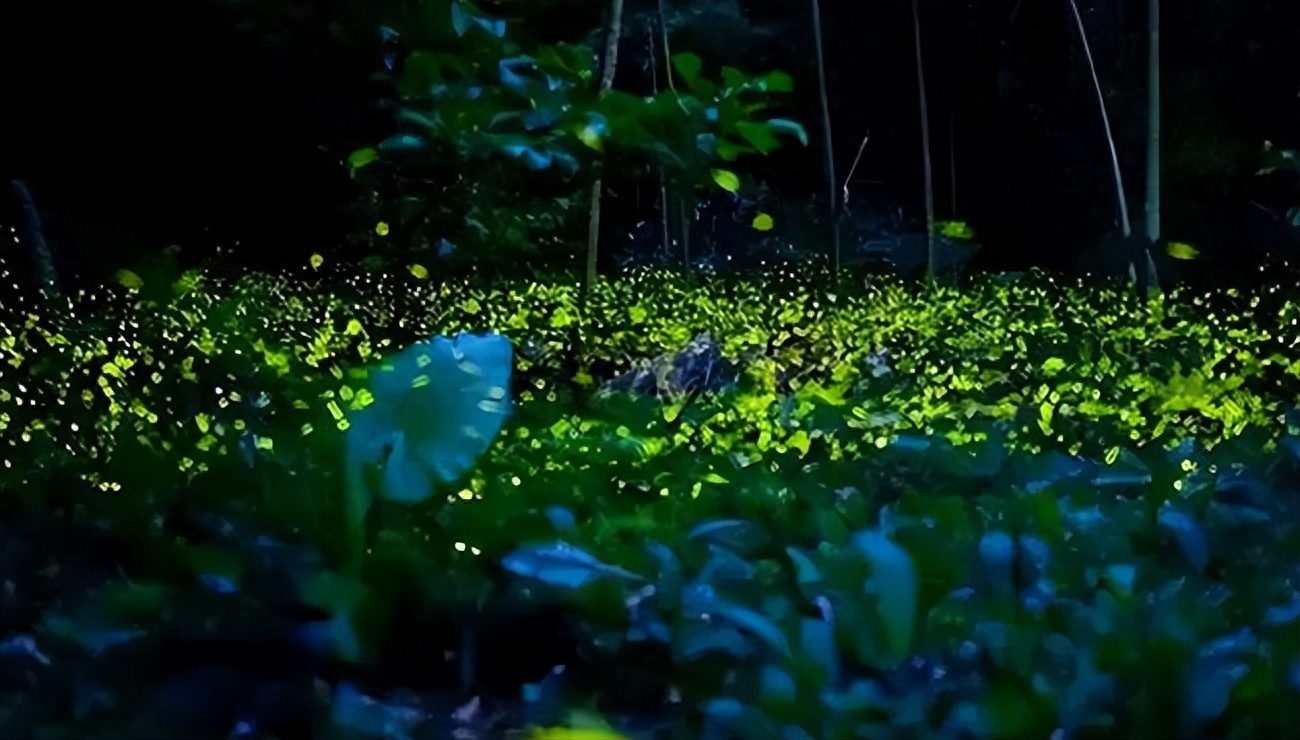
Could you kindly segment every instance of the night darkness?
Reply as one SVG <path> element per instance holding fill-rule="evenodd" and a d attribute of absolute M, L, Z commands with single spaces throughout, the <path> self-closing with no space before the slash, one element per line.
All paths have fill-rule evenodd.
<path fill-rule="evenodd" d="M 0 172 L 31 187 L 61 262 L 95 273 L 165 244 L 179 244 L 197 258 L 216 244 L 231 246 L 253 267 L 299 260 L 317 244 L 339 242 L 353 227 L 347 208 L 356 195 L 340 163 L 349 151 L 386 135 L 391 124 L 368 77 L 377 65 L 375 50 L 338 44 L 323 28 L 341 2 L 310 2 L 321 22 L 274 44 L 242 31 L 232 3 L 130 1 L 105 5 L 49 0 L 6 4 L 3 12 L 5 125 Z M 969 221 L 983 237 L 982 266 L 993 269 L 1068 268 L 1117 226 L 1114 187 L 1096 100 L 1066 2 L 1007 2 L 922 2 L 921 10 L 938 216 Z M 1162 28 L 1164 99 L 1164 231 L 1168 237 L 1195 243 L 1211 256 L 1295 249 L 1296 245 L 1264 211 L 1295 199 L 1294 184 L 1254 177 L 1256 155 L 1266 140 L 1283 148 L 1300 144 L 1300 3 L 1190 1 L 1165 4 Z M 908 3 L 828 0 L 822 4 L 838 177 L 844 176 L 864 135 L 872 136 L 851 185 L 855 208 L 901 206 L 914 216 L 922 210 L 923 194 L 912 25 Z M 825 193 L 809 8 L 771 0 L 743 0 L 738 7 L 761 34 L 740 49 L 711 49 L 707 29 L 681 29 L 673 42 L 715 62 L 788 70 L 798 81 L 793 114 L 814 137 L 811 148 L 787 148 L 751 167 L 791 201 Z M 1144 187 L 1146 3 L 1108 1 L 1082 4 L 1115 129 L 1132 214 L 1140 219 Z M 601 3 L 587 2 L 540 33 L 584 39 L 600 16 Z M 625 40 L 618 86 L 644 88 L 636 41 Z M 653 2 L 628 4 L 629 14 L 653 12 Z M 613 220 L 634 220 L 638 213 L 613 213 Z"/>

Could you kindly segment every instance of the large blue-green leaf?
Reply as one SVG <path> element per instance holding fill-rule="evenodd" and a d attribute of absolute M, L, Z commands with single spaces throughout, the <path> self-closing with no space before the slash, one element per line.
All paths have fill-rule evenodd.
<path fill-rule="evenodd" d="M 675 633 L 674 647 L 681 660 L 688 662 L 700 659 L 709 654 L 720 653 L 738 659 L 748 658 L 757 652 L 751 640 L 747 639 L 738 629 L 727 625 L 699 622 L 693 622 L 679 626 Z"/>
<path fill-rule="evenodd" d="M 1173 535 L 1189 562 L 1198 573 L 1203 571 L 1209 560 L 1209 548 L 1207 538 L 1199 523 L 1189 514 L 1167 503 L 1159 510 L 1157 521 L 1161 529 Z"/>
<path fill-rule="evenodd" d="M 642 580 L 640 576 L 618 567 L 606 564 L 590 554 L 565 542 L 523 545 L 503 558 L 502 566 L 516 575 L 537 580 L 553 586 L 570 589 L 578 589 L 603 578 L 612 578 L 636 583 Z"/>
<path fill-rule="evenodd" d="M 702 523 L 693 528 L 688 536 L 692 539 L 698 539 L 728 548 L 742 555 L 750 553 L 766 545 L 769 541 L 769 535 L 758 525 L 742 520 L 728 519 L 730 520 L 713 520 Z"/>
<path fill-rule="evenodd" d="M 885 632 L 887 642 L 894 659 L 901 659 L 909 653 L 917 605 L 918 585 L 916 570 L 910 555 L 896 544 L 875 532 L 865 531 L 854 534 L 853 544 L 865 555 L 872 565 L 872 575 L 869 583 L 877 598 L 877 607 Z"/>
<path fill-rule="evenodd" d="M 709 548 L 710 552 L 709 557 L 701 571 L 697 576 L 698 580 L 706 582 L 727 581 L 745 582 L 751 580 L 755 575 L 757 571 L 755 566 L 747 562 L 735 553 L 729 550 L 710 544 Z"/>

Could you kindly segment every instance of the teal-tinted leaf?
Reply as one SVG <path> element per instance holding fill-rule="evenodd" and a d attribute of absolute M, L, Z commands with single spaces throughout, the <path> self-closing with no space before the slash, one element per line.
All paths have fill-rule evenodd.
<path fill-rule="evenodd" d="M 789 673 L 774 665 L 769 663 L 762 666 L 759 677 L 760 687 L 760 695 L 763 700 L 774 700 L 784 702 L 793 702 L 797 697 L 797 688 L 794 680 Z"/>
<path fill-rule="evenodd" d="M 774 622 L 758 612 L 725 601 L 719 600 L 715 606 L 714 614 L 727 620 L 755 636 L 773 650 L 784 656 L 789 656 L 790 648 L 786 636 Z"/>
<path fill-rule="evenodd" d="M 357 473 L 364 465 L 384 461 L 384 493 L 390 499 L 406 502 L 422 501 L 431 494 L 434 479 L 450 483 L 465 474 L 498 434 L 510 409 L 509 385 L 513 364 L 513 349 L 508 339 L 497 334 L 475 335 L 462 333 L 452 340 L 442 336 L 414 344 L 370 374 L 373 404 L 353 414 L 347 437 L 348 465 L 355 484 L 349 486 L 349 495 L 355 499 L 350 517 L 360 520 L 368 504 L 365 490 L 356 490 Z"/>
<path fill-rule="evenodd" d="M 565 707 L 564 698 L 564 666 L 557 666 L 548 672 L 539 683 L 524 685 L 521 695 L 525 708 L 525 719 L 531 726 L 550 727 L 558 725 L 562 721 Z"/>
<path fill-rule="evenodd" d="M 747 658 L 755 654 L 756 650 L 749 640 L 737 629 L 721 624 L 690 622 L 678 628 L 675 649 L 681 660 L 688 662 L 697 660 L 711 654 L 720 654 L 738 659 Z"/>
<path fill-rule="evenodd" d="M 482 16 L 478 16 L 473 19 L 475 23 L 496 38 L 504 38 L 507 28 L 505 20 L 492 18 Z"/>
<path fill-rule="evenodd" d="M 1157 517 L 1158 526 L 1176 539 L 1189 562 L 1198 573 L 1203 572 L 1209 557 L 1207 537 L 1198 522 L 1189 514 L 1167 504 L 1159 510 Z"/>
<path fill-rule="evenodd" d="M 987 579 L 994 588 L 1004 592 L 1011 590 L 1014 582 L 1012 569 L 1015 558 L 1015 542 L 1008 534 L 998 531 L 992 531 L 983 535 L 979 543 L 979 557 Z"/>
<path fill-rule="evenodd" d="M 830 693 L 824 700 L 827 710 L 838 713 L 858 713 L 866 711 L 875 711 L 888 712 L 893 710 L 895 702 L 888 695 L 878 682 L 867 680 L 855 680 L 846 690 Z"/>
<path fill-rule="evenodd" d="M 757 569 L 732 551 L 710 544 L 709 548 L 710 552 L 708 559 L 696 579 L 705 582 L 727 581 L 740 582 L 748 581 L 754 577 Z"/>
<path fill-rule="evenodd" d="M 566 508 L 559 506 L 550 506 L 545 509 L 545 514 L 548 520 L 555 529 L 560 532 L 566 532 L 576 529 L 576 519 L 571 511 Z"/>
<path fill-rule="evenodd" d="M 803 126 L 797 122 L 786 119 L 777 118 L 775 119 L 769 119 L 766 123 L 767 127 L 775 134 L 791 136 L 797 139 L 801 145 L 807 146 L 809 142 L 809 138 L 807 133 Z"/>
<path fill-rule="evenodd" d="M 891 447 L 900 451 L 917 453 L 923 452 L 932 446 L 932 440 L 926 437 L 915 435 L 900 435 L 893 438 L 890 443 Z"/>
<path fill-rule="evenodd" d="M 513 58 L 504 59 L 498 62 L 498 68 L 499 80 L 502 85 L 523 95 L 528 95 L 534 81 L 528 74 L 536 71 L 536 61 L 527 55 Z"/>
<path fill-rule="evenodd" d="M 612 578 L 628 581 L 638 581 L 643 580 L 635 574 L 618 567 L 605 564 L 590 554 L 565 542 L 550 544 L 523 545 L 502 559 L 502 566 L 516 575 L 537 580 L 558 587 L 572 589 L 581 588 L 602 578 Z"/>
<path fill-rule="evenodd" d="M 1300 618 L 1300 592 L 1293 591 L 1289 601 L 1286 605 L 1270 607 L 1266 609 L 1262 620 L 1264 624 L 1273 625 L 1289 624 Z"/>
<path fill-rule="evenodd" d="M 676 555 L 667 547 L 660 543 L 651 541 L 646 544 L 646 550 L 655 560 L 658 567 L 658 575 L 656 585 L 656 595 L 663 607 L 669 609 L 675 609 L 680 599 L 683 582 L 681 565 Z"/>
<path fill-rule="evenodd" d="M 502 151 L 520 160 L 530 170 L 538 171 L 550 168 L 555 160 L 552 151 L 540 151 L 528 145 L 522 144 L 510 144 L 502 147 Z"/>
<path fill-rule="evenodd" d="M 767 533 L 759 526 L 745 520 L 715 520 L 702 523 L 693 528 L 688 536 L 692 539 L 701 540 L 728 548 L 742 555 L 748 554 L 766 545 L 770 541 Z"/>
<path fill-rule="evenodd" d="M 521 117 L 521 121 L 526 131 L 533 132 L 549 129 L 555 125 L 558 120 L 558 116 L 555 112 L 548 108 L 534 108 L 524 113 Z"/>
<path fill-rule="evenodd" d="M 43 623 L 44 631 L 74 643 L 93 656 L 97 656 L 104 651 L 116 646 L 146 636 L 144 630 L 105 627 L 96 625 L 88 621 L 76 620 L 69 616 L 58 614 L 47 614 Z"/>
<path fill-rule="evenodd" d="M 918 587 L 916 571 L 910 555 L 896 544 L 875 532 L 865 531 L 854 534 L 853 543 L 871 562 L 873 570 L 870 583 L 877 598 L 877 605 L 891 653 L 897 659 L 902 659 L 909 652 L 917 605 Z"/>
<path fill-rule="evenodd" d="M 815 662 L 826 671 L 826 685 L 836 685 L 839 675 L 839 653 L 836 644 L 833 622 L 825 619 L 805 617 L 800 619 L 800 653 Z"/>
<path fill-rule="evenodd" d="M 240 591 L 240 586 L 233 578 L 219 574 L 207 573 L 199 574 L 199 582 L 206 589 L 222 595 L 231 595 Z"/>
<path fill-rule="evenodd" d="M 817 565 L 804 553 L 793 547 L 787 547 L 786 552 L 794 565 L 797 583 L 806 591 L 808 587 L 820 584 L 824 581 L 824 577 Z"/>
<path fill-rule="evenodd" d="M 405 151 L 421 149 L 426 145 L 425 141 L 420 137 L 410 134 L 400 134 L 384 140 L 378 146 L 379 151 Z"/>
<path fill-rule="evenodd" d="M 1040 538 L 1030 535 L 1021 535 L 1017 540 L 1018 547 L 1017 554 L 1017 565 L 1020 578 L 1022 583 L 1035 583 L 1044 576 L 1051 559 L 1051 547 Z"/>
<path fill-rule="evenodd" d="M 404 123 L 411 124 L 426 129 L 434 129 L 437 125 L 433 119 L 424 114 L 409 108 L 400 108 L 396 116 L 399 123 Z"/>
<path fill-rule="evenodd" d="M 460 2 L 452 2 L 451 7 L 451 19 L 453 29 L 458 37 L 463 37 L 471 26 L 472 22 L 470 16 L 463 8 Z"/>
<path fill-rule="evenodd" d="M 1191 715 L 1190 719 L 1197 724 L 1217 719 L 1227 708 L 1230 702 L 1232 689 L 1249 671 L 1248 666 L 1243 663 L 1228 661 L 1215 657 L 1206 657 L 1194 661 L 1187 671 L 1186 681 L 1187 693 L 1186 709 Z"/>
<path fill-rule="evenodd" d="M 390 715 L 394 709 L 361 693 L 353 684 L 345 681 L 339 683 L 332 695 L 330 703 L 330 719 L 336 725 L 369 736 L 383 736 L 387 727 L 391 724 Z"/>
<path fill-rule="evenodd" d="M 756 707 L 745 704 L 731 697 L 721 697 L 704 702 L 701 707 L 704 718 L 703 738 L 781 738 L 781 740 L 799 740 L 782 731 L 782 727 Z"/>
<path fill-rule="evenodd" d="M 1124 486 L 1145 485 L 1151 483 L 1153 478 L 1151 470 L 1144 461 L 1132 451 L 1126 448 L 1122 448 L 1116 461 L 1111 465 L 1102 468 L 1093 476 L 1093 484 L 1097 486 Z"/>

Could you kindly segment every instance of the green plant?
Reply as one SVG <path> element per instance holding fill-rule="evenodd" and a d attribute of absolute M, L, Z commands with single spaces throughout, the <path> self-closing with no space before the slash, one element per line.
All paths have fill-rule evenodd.
<path fill-rule="evenodd" d="M 676 188 L 689 193 L 707 183 L 717 160 L 732 161 L 744 153 L 770 153 L 786 134 L 806 142 L 802 128 L 789 120 L 759 118 L 774 96 L 791 91 L 791 78 L 778 72 L 752 78 L 734 69 L 724 68 L 722 86 L 705 79 L 699 57 L 678 53 L 672 63 L 687 87 L 644 98 L 613 90 L 602 93 L 596 84 L 591 50 L 579 45 L 554 44 L 525 49 L 510 40 L 506 22 L 487 15 L 468 2 L 444 1 L 420 4 L 393 15 L 383 33 L 408 49 L 402 62 L 390 74 L 398 96 L 396 119 L 403 132 L 352 155 L 348 161 L 356 177 L 372 190 L 370 219 L 385 225 L 379 240 L 367 237 L 380 252 L 425 262 L 458 254 L 479 262 L 497 253 L 551 265 L 568 265 L 577 254 L 576 220 L 591 182 L 590 168 L 597 159 L 631 172 L 664 167 Z"/>

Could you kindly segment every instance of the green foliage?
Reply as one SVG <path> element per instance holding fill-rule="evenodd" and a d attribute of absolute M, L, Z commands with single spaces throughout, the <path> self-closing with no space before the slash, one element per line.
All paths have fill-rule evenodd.
<path fill-rule="evenodd" d="M 143 301 L 144 292 L 86 295 L 67 309 L 11 310 L 1 323 L 0 419 L 8 464 L 0 472 L 4 522 L 32 521 L 59 533 L 90 526 L 121 541 L 120 568 L 65 582 L 28 612 L 35 650 L 76 671 L 129 655 L 150 666 L 172 636 L 214 629 L 236 644 L 276 615 L 270 604 L 307 603 L 330 615 L 313 627 L 330 655 L 375 660 L 383 673 L 409 653 L 432 683 L 447 683 L 435 667 L 472 624 L 480 641 L 503 640 L 535 613 L 562 610 L 581 649 L 586 682 L 527 690 L 528 723 L 550 727 L 564 718 L 538 702 L 601 703 L 619 733 L 641 737 L 629 707 L 675 694 L 656 719 L 686 736 L 761 737 L 920 736 L 1119 736 L 1290 736 L 1297 726 L 1286 702 L 1300 667 L 1294 565 L 1300 546 L 1300 510 L 1286 489 L 1300 472 L 1300 418 L 1289 405 L 1300 388 L 1296 301 L 1265 292 L 1211 301 L 1174 291 L 1135 315 L 1117 292 L 1069 288 L 1038 275 L 921 292 L 896 281 L 826 289 L 788 275 L 761 286 L 642 273 L 594 286 L 578 379 L 563 375 L 576 298 L 571 288 L 530 282 L 468 288 L 388 276 L 334 278 L 315 269 L 312 280 L 190 273 L 171 299 Z M 490 445 L 447 439 L 458 474 L 482 450 L 466 474 L 428 475 L 434 495 L 379 501 L 366 521 L 368 552 L 356 572 L 336 569 L 351 526 L 337 504 L 346 488 L 343 448 L 389 383 L 382 366 L 410 369 L 412 341 L 489 328 L 513 344 L 516 411 Z M 644 396 L 593 388 L 637 358 L 677 351 L 706 330 L 739 376 L 718 390 Z M 360 690 L 340 683 L 328 723 L 382 732 Z M 71 735 L 118 727 L 112 711 L 71 720 Z M 402 457 L 377 456 L 368 481 L 379 486 Z M 103 690 L 123 696 L 136 674 L 119 667 Z M 70 571 L 83 567 L 55 548 L 33 552 Z M 267 587 L 267 567 L 289 574 L 289 587 Z M 48 721 L 68 725 L 72 706 L 51 708 Z M 502 386 L 500 362 L 483 366 Z"/>
<path fill-rule="evenodd" d="M 616 90 L 598 95 L 594 52 L 586 46 L 562 43 L 522 46 L 514 41 L 509 24 L 462 0 L 436 0 L 429 2 L 389 4 L 381 31 L 387 41 L 405 52 L 384 75 L 394 87 L 398 134 L 349 156 L 348 166 L 369 194 L 364 217 L 392 226 L 382 238 L 367 237 L 367 249 L 392 265 L 396 259 L 524 260 L 535 265 L 567 265 L 577 255 L 588 207 L 585 197 L 591 164 L 598 158 L 623 172 L 646 172 L 665 167 L 673 188 L 692 197 L 696 189 L 706 185 L 714 161 L 732 162 L 745 154 L 768 154 L 789 137 L 807 144 L 806 134 L 796 122 L 763 116 L 776 98 L 793 90 L 790 76 L 777 72 L 754 76 L 723 67 L 721 84 L 703 76 L 699 57 L 681 53 L 672 60 L 687 89 L 640 97 Z M 732 192 L 741 186 L 738 175 L 727 172 Z"/>

